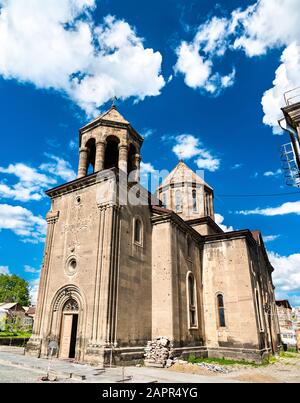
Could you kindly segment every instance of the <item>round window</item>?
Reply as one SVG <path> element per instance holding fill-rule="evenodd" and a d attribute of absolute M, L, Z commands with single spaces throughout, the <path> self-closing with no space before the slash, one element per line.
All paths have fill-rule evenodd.
<path fill-rule="evenodd" d="M 68 276 L 72 276 L 76 274 L 77 270 L 77 260 L 73 257 L 72 257 L 68 259 L 66 267 L 66 273 Z"/>
<path fill-rule="evenodd" d="M 75 259 L 74 259 L 70 261 L 69 265 L 70 269 L 74 271 L 74 269 L 75 271 L 77 267 L 77 263 Z"/>

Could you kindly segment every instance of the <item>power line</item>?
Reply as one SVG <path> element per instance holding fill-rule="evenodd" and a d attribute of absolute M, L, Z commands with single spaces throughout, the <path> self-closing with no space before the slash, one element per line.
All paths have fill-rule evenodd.
<path fill-rule="evenodd" d="M 273 197 L 277 197 L 289 195 L 300 195 L 300 192 L 286 192 L 288 193 L 283 193 L 265 194 L 237 194 L 233 195 L 227 194 L 229 195 L 220 194 L 216 194 L 217 197 L 229 197 L 227 198 L 234 197 Z"/>

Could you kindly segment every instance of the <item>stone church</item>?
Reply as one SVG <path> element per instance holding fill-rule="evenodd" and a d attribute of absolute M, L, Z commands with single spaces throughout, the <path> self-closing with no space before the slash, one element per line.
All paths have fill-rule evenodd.
<path fill-rule="evenodd" d="M 142 361 L 146 343 L 160 336 L 172 340 L 175 355 L 187 358 L 190 354 L 207 357 L 224 357 L 257 361 L 277 351 L 280 345 L 280 335 L 272 279 L 273 269 L 269 261 L 260 232 L 245 230 L 224 232 L 214 220 L 214 190 L 182 161 L 159 186 L 155 198 L 139 184 L 139 176 L 143 139 L 113 105 L 110 110 L 80 130 L 80 151 L 78 179 L 46 192 L 51 200 L 51 209 L 47 216 L 48 227 L 33 336 L 27 346 L 27 354 L 42 357 L 47 356 L 50 341 L 58 343 L 57 357 L 98 365 L 111 363 L 129 365 Z"/>

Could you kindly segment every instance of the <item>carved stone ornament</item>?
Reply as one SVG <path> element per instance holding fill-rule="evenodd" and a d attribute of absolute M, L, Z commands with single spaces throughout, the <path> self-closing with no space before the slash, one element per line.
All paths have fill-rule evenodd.
<path fill-rule="evenodd" d="M 79 311 L 79 307 L 77 301 L 76 301 L 73 299 L 69 300 L 65 305 L 63 311 L 66 312 L 77 312 Z"/>

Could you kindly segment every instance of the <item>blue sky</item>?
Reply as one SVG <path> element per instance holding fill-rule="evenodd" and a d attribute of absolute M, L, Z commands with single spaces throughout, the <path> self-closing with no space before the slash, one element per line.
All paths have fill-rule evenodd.
<path fill-rule="evenodd" d="M 281 118 L 280 107 L 284 106 L 283 92 L 299 85 L 300 49 L 299 7 L 296 0 L 275 0 L 272 8 L 266 0 L 260 2 L 231 0 L 218 2 L 208 1 L 166 1 L 63 0 L 27 1 L 26 7 L 16 0 L 0 0 L 0 105 L 2 146 L 0 150 L 0 271 L 18 274 L 26 278 L 36 287 L 43 254 L 44 218 L 50 206 L 49 201 L 43 194 L 44 190 L 72 179 L 78 163 L 78 128 L 111 105 L 111 97 L 118 96 L 118 109 L 146 139 L 142 151 L 144 170 L 171 169 L 177 164 L 180 150 L 187 164 L 194 169 L 204 169 L 206 181 L 215 188 L 215 207 L 219 223 L 235 229 L 260 229 L 266 238 L 266 245 L 276 270 L 274 277 L 279 298 L 289 297 L 294 304 L 300 304 L 300 255 L 297 228 L 300 211 L 300 195 L 297 189 L 287 187 L 280 169 L 280 146 L 288 141 L 287 137 L 278 131 L 277 119 Z"/>

